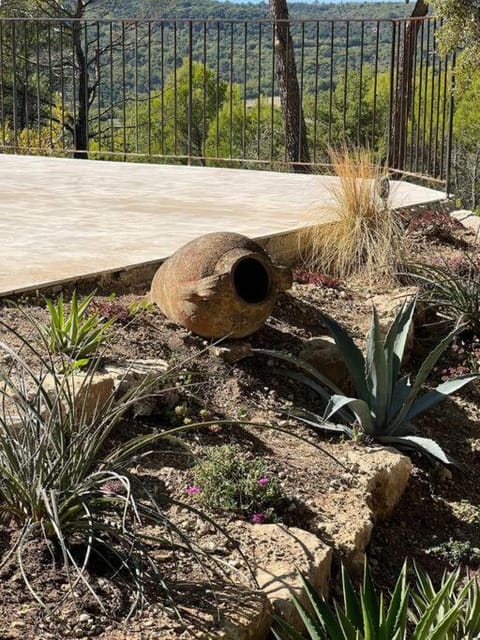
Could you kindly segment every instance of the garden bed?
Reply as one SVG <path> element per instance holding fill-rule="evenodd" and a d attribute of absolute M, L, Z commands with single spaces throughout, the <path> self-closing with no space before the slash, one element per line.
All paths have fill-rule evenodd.
<path fill-rule="evenodd" d="M 256 587 L 250 571 L 257 561 L 282 562 L 293 551 L 261 539 L 266 527 L 294 527 L 318 538 L 319 548 L 333 548 L 332 585 L 342 558 L 353 568 L 359 568 L 375 516 L 375 489 L 366 458 L 381 449 L 326 436 L 296 423 L 278 411 L 293 406 L 311 406 L 315 398 L 308 390 L 285 377 L 268 357 L 235 357 L 235 351 L 248 352 L 249 347 L 279 350 L 298 354 L 309 340 L 328 333 L 318 320 L 319 311 L 326 312 L 347 328 L 363 348 L 370 320 L 372 299 L 377 305 L 405 294 L 401 280 L 392 288 L 367 285 L 356 280 L 338 281 L 301 271 L 291 291 L 281 294 L 276 308 L 264 327 L 244 341 L 211 343 L 166 320 L 160 311 L 135 295 L 95 299 L 94 305 L 102 316 L 117 318 L 103 358 L 113 363 L 143 361 L 165 363 L 174 374 L 151 415 L 127 416 L 113 436 L 117 442 L 135 435 L 198 422 L 209 423 L 181 435 L 189 451 L 178 443 L 154 445 L 152 454 L 133 469 L 146 486 L 165 495 L 165 511 L 178 528 L 196 541 L 205 555 L 220 565 L 224 581 L 185 552 L 158 548 L 155 552 L 171 600 L 159 589 L 151 604 L 125 622 L 130 605 L 126 591 L 102 574 L 100 563 L 90 577 L 107 606 L 103 612 L 83 583 L 76 585 L 76 602 L 69 597 L 54 612 L 43 609 L 34 601 L 15 562 L 7 561 L 0 573 L 0 634 L 1 638 L 96 637 L 111 640 L 118 638 L 153 638 L 224 637 L 225 619 L 242 627 L 239 602 L 265 627 L 270 614 L 262 596 L 250 592 Z M 480 560 L 478 489 L 480 466 L 479 403 L 480 383 L 475 381 L 456 396 L 417 420 L 418 431 L 435 439 L 463 468 L 450 470 L 414 455 L 414 467 L 406 492 L 392 515 L 389 508 L 378 511 L 389 519 L 376 522 L 367 552 L 378 586 L 390 589 L 406 556 L 413 556 L 437 578 L 444 568 L 461 563 L 474 572 Z M 194 467 L 213 446 L 234 447 L 241 460 L 261 459 L 264 484 L 276 482 L 282 495 L 272 512 L 218 510 L 207 505 Z M 445 223 L 439 226 L 428 214 L 411 225 L 409 240 L 410 259 L 455 261 L 472 247 L 473 236 L 460 225 Z M 68 596 L 68 581 L 58 558 L 54 565 L 48 548 L 35 542 L 24 559 L 24 570 L 31 585 L 52 607 L 62 593 Z M 432 383 L 459 372 L 478 370 L 477 335 L 468 335 L 447 351 L 433 373 Z M 17 308 L 1 307 L 1 321 L 25 336 L 32 328 L 24 313 L 42 323 L 49 320 L 43 304 L 24 299 Z M 428 325 L 428 313 L 423 326 L 416 326 L 415 347 L 405 368 L 414 373 L 438 336 Z M 1 527 L 4 553 L 15 538 L 15 529 L 6 520 Z M 21 341 L 3 328 L 0 337 L 12 347 L 21 349 Z M 206 512 L 211 521 L 178 505 L 177 501 Z M 280 426 L 282 432 L 262 426 Z"/>

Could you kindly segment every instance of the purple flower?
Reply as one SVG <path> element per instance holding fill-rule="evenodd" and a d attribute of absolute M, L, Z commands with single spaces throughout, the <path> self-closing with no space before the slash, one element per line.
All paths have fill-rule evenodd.
<path fill-rule="evenodd" d="M 268 484 L 269 480 L 268 478 L 264 477 L 263 477 L 258 480 L 258 484 L 262 486 L 262 487 Z"/>
<path fill-rule="evenodd" d="M 262 513 L 253 513 L 251 517 L 251 522 L 257 524 L 261 524 L 265 523 L 266 519 L 265 515 Z"/>
<path fill-rule="evenodd" d="M 201 492 L 201 488 L 200 487 L 196 485 L 192 485 L 192 486 L 187 487 L 187 492 L 189 495 L 193 495 L 197 494 Z"/>

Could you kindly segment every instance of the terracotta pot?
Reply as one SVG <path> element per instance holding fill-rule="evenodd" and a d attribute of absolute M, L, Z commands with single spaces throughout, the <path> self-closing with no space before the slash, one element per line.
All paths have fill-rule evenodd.
<path fill-rule="evenodd" d="M 257 243 L 246 237 L 235 233 L 212 233 L 199 237 L 182 247 L 160 266 L 153 279 L 151 289 L 151 298 L 168 318 L 177 322 L 200 336 L 217 338 L 226 336 L 240 338 L 252 333 L 264 324 L 273 309 L 278 293 L 291 287 L 292 277 L 289 269 L 273 265 L 268 255 Z"/>

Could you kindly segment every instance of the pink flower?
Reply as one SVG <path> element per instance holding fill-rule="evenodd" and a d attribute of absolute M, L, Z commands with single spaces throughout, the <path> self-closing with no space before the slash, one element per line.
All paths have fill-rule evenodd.
<path fill-rule="evenodd" d="M 269 480 L 268 478 L 263 477 L 258 480 L 258 484 L 262 486 L 262 487 L 268 484 Z"/>
<path fill-rule="evenodd" d="M 189 495 L 193 495 L 197 494 L 201 492 L 201 488 L 200 487 L 196 485 L 192 485 L 192 486 L 187 487 L 187 492 Z"/>
<path fill-rule="evenodd" d="M 261 524 L 265 523 L 266 519 L 265 515 L 261 513 L 253 513 L 251 517 L 251 522 L 257 524 Z"/>

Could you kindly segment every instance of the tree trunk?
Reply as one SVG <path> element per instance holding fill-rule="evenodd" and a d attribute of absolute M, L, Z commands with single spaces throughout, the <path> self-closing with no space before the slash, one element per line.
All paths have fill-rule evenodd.
<path fill-rule="evenodd" d="M 86 53 L 83 49 L 82 36 L 82 24 L 78 21 L 74 21 L 72 25 L 72 34 L 73 46 L 75 51 L 76 65 L 78 69 L 78 80 L 77 95 L 78 101 L 76 119 L 74 125 L 74 158 L 88 159 L 88 120 L 89 106 L 88 71 L 86 57 Z"/>
<path fill-rule="evenodd" d="M 292 163 L 294 171 L 300 173 L 311 173 L 310 158 L 307 140 L 307 134 L 295 64 L 294 51 L 288 20 L 289 16 L 286 0 L 269 0 L 270 12 L 274 36 L 276 68 L 276 75 L 278 83 L 284 125 L 287 160 Z"/>
<path fill-rule="evenodd" d="M 395 100 L 391 117 L 391 129 L 388 161 L 389 167 L 401 170 L 405 168 L 406 160 L 408 121 L 411 109 L 413 76 L 414 70 L 413 66 L 418 32 L 421 27 L 421 20 L 409 20 L 405 26 L 400 56 L 396 86 L 394 87 L 395 95 Z M 428 13 L 428 3 L 423 0 L 417 0 L 410 18 L 425 17 Z"/>

